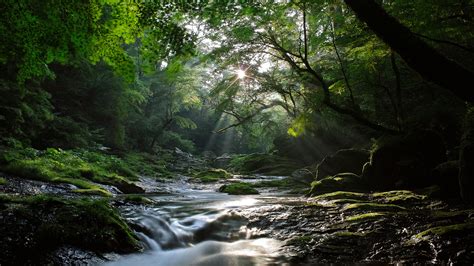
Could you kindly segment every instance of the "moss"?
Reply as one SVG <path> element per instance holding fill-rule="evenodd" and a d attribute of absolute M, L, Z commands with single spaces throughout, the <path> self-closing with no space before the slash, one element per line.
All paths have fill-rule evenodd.
<path fill-rule="evenodd" d="M 357 238 L 366 236 L 369 233 L 357 232 L 343 231 L 339 231 L 334 233 L 333 232 L 332 236 L 338 238 Z"/>
<path fill-rule="evenodd" d="M 469 209 L 465 210 L 452 211 L 454 210 L 447 211 L 443 211 L 441 210 L 433 211 L 431 213 L 431 217 L 433 217 L 435 219 L 444 219 L 449 218 L 451 219 L 459 217 L 460 218 L 466 218 L 471 215 L 471 216 L 474 215 L 474 209 Z"/>
<path fill-rule="evenodd" d="M 354 174 L 350 173 L 342 173 L 332 177 L 328 177 L 321 180 L 312 182 L 311 187 L 310 196 L 314 196 L 338 191 L 363 192 L 367 190 L 363 180 L 358 176 Z"/>
<path fill-rule="evenodd" d="M 367 202 L 363 200 L 351 199 L 335 199 L 337 200 L 332 200 L 331 203 L 336 204 L 347 204 L 358 203 L 362 203 Z"/>
<path fill-rule="evenodd" d="M 371 213 L 366 213 L 358 215 L 350 216 L 345 219 L 346 221 L 351 222 L 357 222 L 370 220 L 377 219 L 383 217 L 387 215 L 386 213 L 374 212 L 369 212 Z"/>
<path fill-rule="evenodd" d="M 419 240 L 427 237 L 433 235 L 442 236 L 452 234 L 460 234 L 464 232 L 472 232 L 473 229 L 474 231 L 474 221 L 468 221 L 470 222 L 463 223 L 444 226 L 439 226 L 431 228 L 428 229 L 419 233 L 412 238 Z"/>
<path fill-rule="evenodd" d="M 309 235 L 304 235 L 306 236 L 302 236 L 294 237 L 289 240 L 288 240 L 286 244 L 289 245 L 302 246 L 307 244 L 312 241 L 313 237 Z"/>
<path fill-rule="evenodd" d="M 5 178 L 0 177 L 0 185 L 6 185 L 8 182 Z"/>
<path fill-rule="evenodd" d="M 68 177 L 66 176 L 75 176 L 70 173 L 71 169 L 62 163 L 46 159 L 28 159 L 26 160 L 21 160 L 11 163 L 3 168 L 4 171 L 24 178 L 57 183 L 68 183 L 76 186 L 80 188 L 89 190 L 102 191 L 102 194 L 107 194 L 109 193 L 100 187 L 86 180 L 78 178 Z"/>
<path fill-rule="evenodd" d="M 378 210 L 383 211 L 402 211 L 407 209 L 404 207 L 392 204 L 388 204 L 370 203 L 354 203 L 348 205 L 343 209 L 348 210 L 365 210 L 374 211 Z"/>
<path fill-rule="evenodd" d="M 124 198 L 125 201 L 128 202 L 143 204 L 149 204 L 154 202 L 150 199 L 149 198 L 138 195 L 126 195 Z"/>
<path fill-rule="evenodd" d="M 307 185 L 303 183 L 299 182 L 297 182 L 294 180 L 290 178 L 281 178 L 283 179 L 270 180 L 257 182 L 252 185 L 256 188 L 267 188 L 271 187 L 274 188 L 289 189 L 293 189 L 299 192 L 303 189 L 307 189 Z"/>
<path fill-rule="evenodd" d="M 373 198 L 380 199 L 385 202 L 390 203 L 397 204 L 411 202 L 416 201 L 420 201 L 424 200 L 428 197 L 426 196 L 417 194 L 411 191 L 403 190 L 394 190 L 396 191 L 391 191 L 376 193 L 373 194 Z"/>
<path fill-rule="evenodd" d="M 76 189 L 71 192 L 82 194 L 89 195 L 97 195 L 107 197 L 109 197 L 113 195 L 109 192 L 102 189 L 92 188 L 88 189 Z"/>
<path fill-rule="evenodd" d="M 367 194 L 354 192 L 344 191 L 335 191 L 337 192 L 333 192 L 320 195 L 319 195 L 313 198 L 319 200 L 326 200 L 345 199 L 352 199 L 359 200 L 366 199 L 368 198 Z"/>
<path fill-rule="evenodd" d="M 202 182 L 214 182 L 232 177 L 232 174 L 231 174 L 226 171 L 222 169 L 212 169 L 200 172 L 195 175 L 196 176 L 194 177 Z"/>
<path fill-rule="evenodd" d="M 63 245 L 70 245 L 98 252 L 131 252 L 140 249 L 139 243 L 136 237 L 120 216 L 117 211 L 112 208 L 107 201 L 82 198 L 78 199 L 68 199 L 46 195 L 24 197 L 1 195 L 0 200 L 2 205 L 0 219 L 2 226 L 0 232 L 4 240 L 1 244 L 2 252 L 9 261 L 21 264 L 25 254 L 30 258 L 41 256 Z"/>
<path fill-rule="evenodd" d="M 77 150 L 65 151 L 58 149 L 48 149 L 45 151 L 38 151 L 34 154 L 30 153 L 26 153 L 16 152 L 14 156 L 15 160 L 7 161 L 0 167 L 5 172 L 25 178 L 30 179 L 34 179 L 48 182 L 65 183 L 70 183 L 82 189 L 93 191 L 97 191 L 105 196 L 108 192 L 89 181 L 116 186 L 125 193 L 128 193 L 120 188 L 130 188 L 134 186 L 130 181 L 138 179 L 137 174 L 128 166 L 126 162 L 115 156 L 94 152 L 82 150 Z M 132 192 L 136 192 L 140 189 L 132 189 Z"/>
<path fill-rule="evenodd" d="M 223 185 L 223 186 L 219 188 L 219 192 L 222 192 L 234 195 L 240 195 L 255 194 L 259 194 L 259 193 L 256 189 L 252 187 L 252 184 L 241 182 L 237 182 L 239 183 L 234 183 Z"/>
<path fill-rule="evenodd" d="M 131 152 L 133 153 L 128 153 L 121 158 L 129 165 L 132 170 L 143 175 L 153 177 L 159 177 L 170 178 L 174 176 L 166 167 L 170 160 L 168 154 L 162 153 L 158 155 L 151 154 L 147 153 L 143 153 Z"/>

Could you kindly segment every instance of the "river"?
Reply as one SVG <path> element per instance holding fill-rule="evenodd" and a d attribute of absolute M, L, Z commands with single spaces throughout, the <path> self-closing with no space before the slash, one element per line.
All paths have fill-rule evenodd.
<path fill-rule="evenodd" d="M 146 205 L 125 205 L 120 208 L 123 215 L 135 229 L 137 234 L 146 247 L 145 252 L 120 257 L 116 260 L 105 265 L 235 265 L 283 265 L 288 263 L 288 254 L 282 252 L 285 242 L 268 237 L 256 228 L 248 227 L 248 212 L 255 212 L 287 202 L 298 201 L 298 198 L 290 196 L 280 191 L 262 190 L 260 195 L 244 195 L 240 196 L 217 192 L 218 187 L 223 184 L 199 184 L 188 182 L 184 177 L 178 181 L 162 184 L 161 189 L 168 193 L 157 193 L 143 194 L 155 203 Z M 264 180 L 280 179 L 283 177 L 254 176 L 245 178 L 244 182 L 256 182 Z M 231 181 L 239 181 L 243 176 L 235 176 Z"/>

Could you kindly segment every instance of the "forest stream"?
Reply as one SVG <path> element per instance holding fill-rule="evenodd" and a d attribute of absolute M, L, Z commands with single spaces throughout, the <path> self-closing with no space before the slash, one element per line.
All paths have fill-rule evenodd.
<path fill-rule="evenodd" d="M 209 1 L 128 1 L 106 0 L 74 1 L 38 0 L 2 0 L 0 7 L 0 265 L 138 265 L 181 266 L 314 265 L 325 264 L 362 265 L 411 264 L 474 265 L 474 0 L 383 0 Z"/>
<path fill-rule="evenodd" d="M 203 265 L 257 265 L 280 264 L 287 260 L 281 253 L 282 241 L 267 237 L 258 230 L 247 227 L 249 213 L 263 211 L 270 206 L 277 206 L 285 203 L 289 198 L 282 192 L 264 192 L 259 195 L 253 195 L 239 196 L 216 192 L 219 187 L 214 184 L 208 185 L 187 183 L 184 176 L 182 180 L 167 184 L 165 188 L 166 194 L 150 194 L 145 196 L 155 201 L 154 205 L 142 206 L 127 205 L 120 208 L 125 218 L 132 224 L 141 240 L 146 246 L 147 251 L 139 254 L 125 256 L 106 265 L 188 265 L 192 264 Z M 243 179 L 239 176 L 235 176 L 229 181 L 237 181 L 256 182 L 264 180 L 277 180 L 284 177 L 270 176 L 254 176 Z"/>

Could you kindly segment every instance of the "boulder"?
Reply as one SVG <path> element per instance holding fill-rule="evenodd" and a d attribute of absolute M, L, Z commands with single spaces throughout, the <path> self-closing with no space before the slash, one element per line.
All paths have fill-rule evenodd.
<path fill-rule="evenodd" d="M 310 183 L 315 180 L 316 170 L 316 166 L 309 166 L 307 167 L 298 169 L 292 172 L 291 177 L 295 180 L 302 181 L 300 182 Z"/>
<path fill-rule="evenodd" d="M 327 177 L 320 180 L 315 181 L 311 183 L 311 189 L 309 193 L 310 196 L 314 196 L 328 193 L 338 191 L 363 192 L 367 192 L 367 187 L 363 179 L 359 176 L 355 174 L 351 173 L 341 173 L 334 176 Z"/>
<path fill-rule="evenodd" d="M 363 176 L 368 182 L 374 190 L 382 190 L 400 188 L 410 189 L 411 188 L 420 188 L 435 183 L 431 176 L 432 170 L 438 165 L 446 160 L 446 149 L 441 137 L 436 132 L 425 130 L 410 133 L 404 136 L 397 136 L 383 137 L 377 140 L 374 146 L 371 156 L 369 165 L 364 166 Z"/>
<path fill-rule="evenodd" d="M 335 175 L 339 173 L 353 173 L 359 175 L 361 174 L 364 163 L 369 162 L 369 152 L 365 150 L 349 149 L 343 149 L 330 156 L 326 156 L 316 167 L 316 180 L 321 180 L 326 177 Z"/>
<path fill-rule="evenodd" d="M 127 194 L 138 194 L 145 193 L 145 190 L 141 187 L 133 183 L 133 182 L 124 181 L 116 184 L 115 185 L 122 193 Z"/>

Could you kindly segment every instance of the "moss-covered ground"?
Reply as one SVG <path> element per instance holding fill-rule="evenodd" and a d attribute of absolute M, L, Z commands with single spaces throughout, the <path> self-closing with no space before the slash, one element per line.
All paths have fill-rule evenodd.
<path fill-rule="evenodd" d="M 117 211 L 112 208 L 106 200 L 95 200 L 88 198 L 67 199 L 60 197 L 44 195 L 22 197 L 2 194 L 0 198 L 0 219 L 1 223 L 0 232 L 2 236 L 1 246 L 2 250 L 1 263 L 21 265 L 38 263 L 35 259 L 40 258 L 46 253 L 65 244 L 98 252 L 129 252 L 141 249 L 136 237 L 119 215 Z"/>
<path fill-rule="evenodd" d="M 157 156 L 141 153 L 129 153 L 121 157 L 109 154 L 99 151 L 77 150 L 64 150 L 51 148 L 42 151 L 29 148 L 19 148 L 3 149 L 0 153 L 0 170 L 11 175 L 24 178 L 59 183 L 67 183 L 79 187 L 74 191 L 79 193 L 94 194 L 105 196 L 109 196 L 111 194 L 96 183 L 116 186 L 120 190 L 125 193 L 136 193 L 143 192 L 139 187 L 135 186 L 133 182 L 138 180 L 139 175 L 145 175 L 161 177 L 168 177 L 172 176 L 167 170 L 165 166 L 165 161 Z"/>

